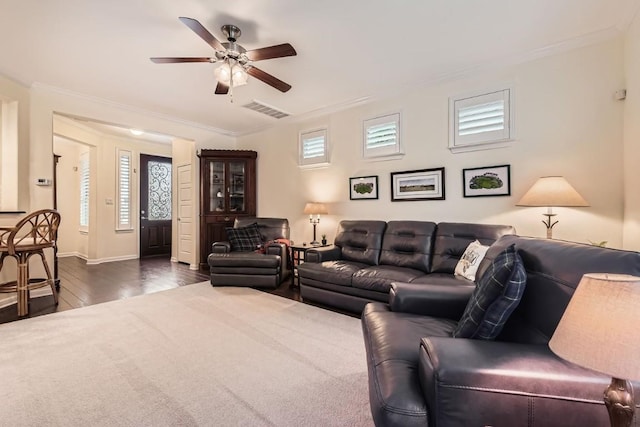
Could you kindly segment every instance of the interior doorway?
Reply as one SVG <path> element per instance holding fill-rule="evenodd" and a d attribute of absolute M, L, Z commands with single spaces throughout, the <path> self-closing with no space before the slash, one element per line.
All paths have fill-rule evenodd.
<path fill-rule="evenodd" d="M 171 251 L 172 229 L 172 158 L 141 154 L 140 156 L 140 257 L 170 255 Z"/>

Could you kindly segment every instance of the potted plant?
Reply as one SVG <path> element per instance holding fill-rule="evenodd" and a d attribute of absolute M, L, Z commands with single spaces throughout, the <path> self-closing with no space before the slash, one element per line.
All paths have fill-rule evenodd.
<path fill-rule="evenodd" d="M 321 236 L 322 240 L 321 238 L 321 244 L 324 246 L 328 245 L 327 244 L 326 234 L 322 234 Z"/>

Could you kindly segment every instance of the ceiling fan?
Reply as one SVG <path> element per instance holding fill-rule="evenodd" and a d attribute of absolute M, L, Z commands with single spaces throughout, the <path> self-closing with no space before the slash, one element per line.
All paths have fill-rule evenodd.
<path fill-rule="evenodd" d="M 248 74 L 283 92 L 287 92 L 292 86 L 272 75 L 254 66 L 251 62 L 297 55 L 295 49 L 288 43 L 281 44 L 248 51 L 236 42 L 242 32 L 237 26 L 228 24 L 220 27 L 229 42 L 222 43 L 217 39 L 197 20 L 186 17 L 178 18 L 215 50 L 215 55 L 211 57 L 154 57 L 150 58 L 152 62 L 160 64 L 171 63 L 210 62 L 210 63 L 221 62 L 224 63 L 214 71 L 218 82 L 215 92 L 217 94 L 227 94 L 230 88 L 246 84 Z"/>

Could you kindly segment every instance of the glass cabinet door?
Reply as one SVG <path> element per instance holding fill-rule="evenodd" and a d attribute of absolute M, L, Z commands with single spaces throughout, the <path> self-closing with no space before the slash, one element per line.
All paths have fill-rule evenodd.
<path fill-rule="evenodd" d="M 225 172 L 225 163 L 221 161 L 209 161 L 209 212 L 222 212 L 226 211 L 226 200 L 225 196 L 226 192 Z"/>
<path fill-rule="evenodd" d="M 228 188 L 229 194 L 229 210 L 232 212 L 243 212 L 246 210 L 245 205 L 245 161 L 229 161 L 229 184 Z"/>

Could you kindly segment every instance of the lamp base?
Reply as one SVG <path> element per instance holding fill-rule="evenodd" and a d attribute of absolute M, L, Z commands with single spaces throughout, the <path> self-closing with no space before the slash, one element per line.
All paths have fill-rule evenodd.
<path fill-rule="evenodd" d="M 556 216 L 556 214 L 550 213 L 549 213 L 542 214 L 547 217 L 546 221 L 542 220 L 543 224 L 546 226 L 547 236 L 548 239 L 552 239 L 552 229 L 558 222 L 557 220 L 552 223 L 552 217 Z"/>
<path fill-rule="evenodd" d="M 609 413 L 610 422 L 612 427 L 630 427 L 634 416 L 635 404 L 633 393 L 633 387 L 629 381 L 613 377 L 611 382 L 604 394 L 604 401 Z"/>

